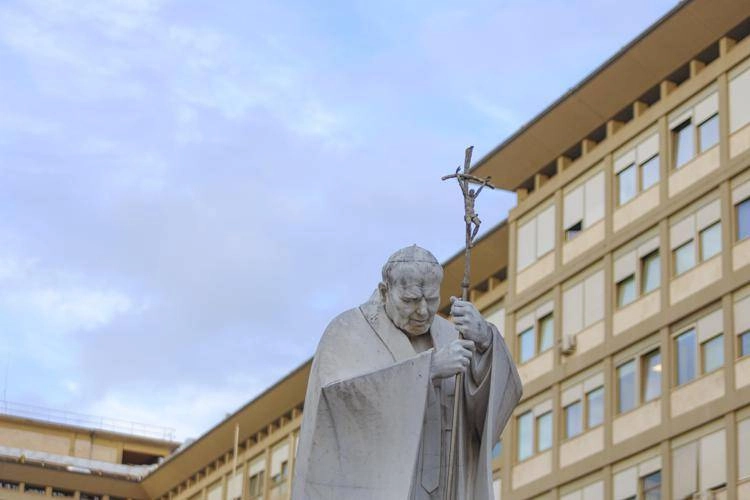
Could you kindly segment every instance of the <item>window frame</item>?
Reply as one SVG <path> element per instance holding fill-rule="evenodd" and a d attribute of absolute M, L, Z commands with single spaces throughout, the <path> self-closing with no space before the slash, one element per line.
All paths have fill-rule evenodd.
<path fill-rule="evenodd" d="M 647 134 L 642 135 L 638 141 L 629 147 L 621 149 L 616 155 L 615 164 L 613 169 L 614 201 L 615 208 L 624 206 L 631 202 L 641 194 L 659 184 L 662 180 L 661 161 L 660 132 L 652 128 Z M 622 201 L 623 173 L 631 169 L 633 179 L 633 195 Z M 645 166 L 656 160 L 656 181 L 649 186 L 645 186 L 644 179 Z M 632 159 L 623 167 L 618 163 L 632 154 Z M 649 143 L 650 141 L 655 141 L 655 146 Z"/>
<path fill-rule="evenodd" d="M 544 353 L 554 348 L 556 343 L 555 336 L 555 320 L 554 303 L 551 310 L 547 312 L 539 313 L 538 309 L 545 307 L 552 300 L 544 301 L 544 303 L 527 314 L 533 316 L 533 324 L 516 334 L 516 339 L 517 347 L 515 348 L 519 365 L 522 365 L 530 362 Z M 521 359 L 522 347 L 521 337 L 531 330 L 532 350 L 531 356 L 525 359 Z M 548 320 L 552 330 L 552 344 L 542 350 L 541 346 L 544 332 L 542 326 Z M 528 316 L 524 313 L 523 317 Z"/>
<path fill-rule="evenodd" d="M 661 240 L 657 237 L 653 237 L 645 240 L 641 246 L 649 245 L 650 249 L 651 242 L 656 239 L 657 243 L 656 247 L 651 250 L 642 250 L 637 248 L 619 255 L 614 261 L 615 270 L 619 258 L 627 257 L 631 252 L 635 252 L 635 266 L 633 272 L 627 275 L 614 283 L 615 286 L 613 298 L 615 311 L 623 309 L 647 295 L 657 291 L 662 287 L 661 272 L 662 265 L 661 250 Z M 645 278 L 646 263 L 650 260 L 654 260 L 658 262 L 658 282 L 653 288 L 647 291 L 644 288 L 646 282 Z M 621 302 L 621 292 L 623 284 L 632 278 L 633 282 L 633 299 L 627 302 Z M 644 252 L 643 256 L 640 252 Z"/>
<path fill-rule="evenodd" d="M 658 400 L 663 397 L 664 391 L 664 383 L 663 376 L 664 364 L 661 345 L 656 341 L 643 348 L 638 350 L 635 354 L 621 358 L 617 363 L 613 364 L 614 376 L 614 416 L 624 415 L 633 411 L 648 403 Z M 633 363 L 634 390 L 632 408 L 621 410 L 620 405 L 620 395 L 621 389 L 620 387 L 619 368 L 629 363 Z M 646 364 L 647 360 L 654 355 L 660 356 L 660 361 L 661 369 L 660 373 L 659 394 L 650 399 L 646 399 L 645 395 L 647 387 Z"/>
<path fill-rule="evenodd" d="M 672 371 L 672 375 L 673 389 L 681 388 L 690 384 L 705 376 L 716 372 L 726 367 L 727 361 L 725 354 L 726 350 L 725 345 L 726 340 L 724 331 L 714 334 L 703 340 L 700 339 L 698 327 L 698 321 L 709 315 L 705 315 L 687 325 L 682 327 L 670 336 L 674 355 L 673 357 L 674 361 Z M 683 335 L 688 333 L 692 330 L 694 337 L 693 346 L 692 346 L 695 365 L 695 373 L 693 377 L 679 384 L 679 352 L 677 346 L 677 339 Z M 720 338 L 722 361 L 719 366 L 709 371 L 706 370 L 705 363 L 705 346 L 710 342 L 715 341 Z"/>
<path fill-rule="evenodd" d="M 605 409 L 606 405 L 606 395 L 605 384 L 600 384 L 585 392 L 582 389 L 581 396 L 562 407 L 562 440 L 567 441 L 578 437 L 586 433 L 603 425 L 606 421 Z M 601 390 L 601 407 L 602 421 L 590 426 L 591 405 L 590 400 L 590 395 Z M 580 432 L 573 435 L 568 435 L 568 408 L 576 405 L 580 405 Z"/>
<path fill-rule="evenodd" d="M 640 497 L 645 499 L 647 494 L 650 492 L 657 492 L 661 493 L 662 485 L 662 473 L 661 469 L 660 469 L 638 477 L 638 492 Z M 657 475 L 658 473 L 659 480 L 657 485 L 652 485 L 647 489 L 645 484 L 647 479 Z"/>
<path fill-rule="evenodd" d="M 733 242 L 736 244 L 750 239 L 750 230 L 747 235 L 741 237 L 740 232 L 740 213 L 739 209 L 741 205 L 747 204 L 748 209 L 748 217 L 750 218 L 750 197 L 746 197 L 748 198 L 743 199 L 736 203 L 733 203 L 733 220 L 734 218 Z M 750 221 L 749 219 L 748 224 L 750 227 Z"/>
<path fill-rule="evenodd" d="M 697 144 L 696 144 L 698 155 L 704 154 L 705 153 L 719 144 L 720 140 L 720 126 L 719 115 L 718 111 L 706 118 L 700 123 L 696 125 Z M 716 142 L 705 148 L 702 143 L 702 127 L 713 120 L 715 120 L 716 128 Z"/>
<path fill-rule="evenodd" d="M 736 335 L 738 342 L 737 348 L 738 358 L 744 358 L 750 356 L 750 330 L 748 330 L 743 332 Z M 747 352 L 743 353 L 743 344 L 744 346 L 743 340 L 746 338 L 749 345 Z"/>
<path fill-rule="evenodd" d="M 670 148 L 672 155 L 671 167 L 675 171 L 679 170 L 692 161 L 698 156 L 697 149 L 697 128 L 693 122 L 692 112 L 691 111 L 690 116 L 681 121 L 675 126 L 670 128 Z M 679 142 L 677 139 L 681 132 L 688 128 L 692 129 L 688 132 L 692 143 L 690 149 L 692 149 L 691 156 L 682 163 L 678 164 L 678 152 Z"/>
<path fill-rule="evenodd" d="M 713 85 L 695 97 L 689 105 L 682 107 L 682 110 L 671 114 L 668 125 L 669 137 L 669 150 L 671 154 L 669 169 L 671 173 L 679 170 L 700 156 L 718 146 L 721 142 L 720 127 L 721 118 L 717 85 Z M 677 139 L 681 131 L 690 126 L 689 136 L 692 143 L 692 155 L 682 163 L 678 164 L 678 158 L 677 154 L 679 143 Z M 701 145 L 701 127 L 716 118 L 719 131 L 716 143 L 704 149 Z"/>

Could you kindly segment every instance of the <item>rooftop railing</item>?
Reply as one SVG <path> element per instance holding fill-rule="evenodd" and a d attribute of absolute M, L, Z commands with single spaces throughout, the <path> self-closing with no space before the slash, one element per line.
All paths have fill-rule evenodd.
<path fill-rule="evenodd" d="M 54 423 L 100 430 L 129 435 L 169 441 L 175 441 L 175 428 L 146 424 L 131 421 L 47 408 L 33 405 L 0 400 L 0 414 L 17 417 L 28 418 Z"/>

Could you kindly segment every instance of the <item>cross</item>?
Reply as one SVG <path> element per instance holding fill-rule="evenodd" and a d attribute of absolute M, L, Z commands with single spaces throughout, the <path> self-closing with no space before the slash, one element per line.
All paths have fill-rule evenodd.
<path fill-rule="evenodd" d="M 481 222 L 475 210 L 475 202 L 480 193 L 485 186 L 491 189 L 497 189 L 490 182 L 491 177 L 481 178 L 468 173 L 471 161 L 473 146 L 469 146 L 465 151 L 465 158 L 462 173 L 460 165 L 456 170 L 455 173 L 443 176 L 441 180 L 447 180 L 452 178 L 456 179 L 461 189 L 464 202 L 464 219 L 466 226 L 464 274 L 461 285 L 462 291 L 462 300 L 467 301 L 470 283 L 470 271 L 471 249 L 473 245 L 473 241 L 478 232 Z M 478 184 L 479 188 L 475 190 L 469 186 L 473 184 Z"/>
<path fill-rule="evenodd" d="M 475 210 L 475 200 L 486 185 L 491 189 L 497 189 L 490 182 L 490 177 L 480 178 L 468 173 L 471 162 L 473 146 L 469 146 L 465 151 L 465 158 L 462 172 L 460 166 L 456 169 L 455 173 L 443 176 L 442 181 L 455 178 L 460 186 L 464 202 L 465 240 L 465 254 L 463 279 L 461 283 L 462 293 L 462 300 L 467 301 L 469 295 L 471 250 L 481 222 Z M 452 500 L 455 494 L 455 473 L 457 449 L 457 434 L 459 427 L 458 423 L 461 413 L 463 378 L 461 373 L 456 375 L 451 438 L 449 450 L 449 460 L 445 494 L 445 498 Z M 478 190 L 470 187 L 473 183 L 479 185 Z"/>

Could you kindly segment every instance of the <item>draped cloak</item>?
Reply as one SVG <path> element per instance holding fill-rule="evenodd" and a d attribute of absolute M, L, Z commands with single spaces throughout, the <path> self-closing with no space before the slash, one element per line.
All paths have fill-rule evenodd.
<path fill-rule="evenodd" d="M 430 373 L 433 352 L 459 337 L 452 323 L 436 315 L 430 328 L 433 348 L 420 353 L 415 350 L 406 334 L 399 330 L 386 315 L 381 301 L 374 295 L 370 301 L 335 318 L 324 332 L 313 361 L 306 396 L 292 492 L 292 500 L 431 500 L 444 498 L 455 384 L 455 376 L 431 382 Z M 458 444 L 456 466 L 456 500 L 489 500 L 493 498 L 491 460 L 491 451 L 521 396 L 521 382 L 505 343 L 494 325 L 490 325 L 493 337 L 491 347 L 481 354 L 475 353 L 464 377 L 463 404 L 458 424 Z"/>

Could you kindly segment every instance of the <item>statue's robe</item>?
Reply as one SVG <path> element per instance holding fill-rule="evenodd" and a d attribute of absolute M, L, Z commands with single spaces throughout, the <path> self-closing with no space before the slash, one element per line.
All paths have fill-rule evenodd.
<path fill-rule="evenodd" d="M 430 371 L 433 351 L 458 338 L 458 333 L 453 324 L 439 316 L 435 317 L 429 332 L 434 348 L 418 352 L 408 337 L 391 322 L 379 300 L 372 299 L 359 307 L 342 313 L 328 325 L 315 354 L 307 390 L 292 493 L 293 500 L 407 500 L 442 499 L 447 475 L 455 376 L 431 382 Z M 481 354 L 475 353 L 464 378 L 464 403 L 459 418 L 455 484 L 457 500 L 489 500 L 493 499 L 491 452 L 521 395 L 521 381 L 505 344 L 495 325 L 490 325 L 493 337 L 491 347 Z"/>

